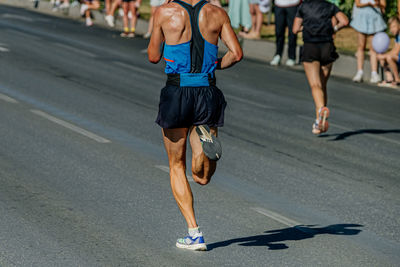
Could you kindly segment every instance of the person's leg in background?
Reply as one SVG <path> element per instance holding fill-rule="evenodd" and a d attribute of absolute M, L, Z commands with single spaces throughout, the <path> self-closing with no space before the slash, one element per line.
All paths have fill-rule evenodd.
<path fill-rule="evenodd" d="M 129 19 L 128 15 L 130 7 L 130 2 L 124 1 L 122 3 L 122 7 L 124 12 L 123 21 L 123 32 L 119 35 L 122 37 L 128 37 L 129 33 Z"/>
<path fill-rule="evenodd" d="M 137 25 L 137 18 L 138 18 L 136 14 L 137 9 L 136 2 L 137 0 L 135 1 L 131 1 L 127 4 L 129 4 L 129 11 L 130 11 L 132 15 L 130 19 L 130 34 L 129 32 L 128 37 L 135 37 L 136 23 Z"/>
<path fill-rule="evenodd" d="M 282 7 L 275 6 L 275 24 L 276 44 L 276 52 L 274 57 L 270 64 L 274 66 L 279 65 L 280 63 L 283 51 L 285 39 L 286 19 L 286 13 L 285 8 L 280 8 Z"/>
<path fill-rule="evenodd" d="M 298 6 L 295 6 L 291 7 L 287 7 L 286 10 L 287 14 L 286 18 L 286 22 L 288 26 L 288 60 L 286 61 L 286 65 L 289 66 L 294 66 L 296 62 L 296 53 L 297 39 L 297 35 L 294 34 L 292 30 L 293 26 L 293 24 L 297 11 Z"/>
<path fill-rule="evenodd" d="M 115 25 L 114 20 L 114 16 L 115 12 L 117 9 L 121 4 L 122 0 L 114 0 L 111 5 L 109 11 L 105 17 L 105 19 L 107 23 L 110 27 L 114 27 Z"/>
<path fill-rule="evenodd" d="M 378 65 L 377 54 L 373 48 L 372 45 L 372 36 L 368 36 L 368 41 L 370 57 L 371 73 L 371 77 L 370 82 L 373 83 L 379 83 L 381 80 L 380 76 L 378 74 Z"/>
<path fill-rule="evenodd" d="M 363 80 L 363 68 L 365 55 L 364 53 L 366 45 L 366 41 L 367 37 L 365 34 L 358 32 L 357 38 L 358 36 L 358 42 L 356 55 L 357 59 L 357 72 L 353 79 L 354 82 L 362 82 Z"/>

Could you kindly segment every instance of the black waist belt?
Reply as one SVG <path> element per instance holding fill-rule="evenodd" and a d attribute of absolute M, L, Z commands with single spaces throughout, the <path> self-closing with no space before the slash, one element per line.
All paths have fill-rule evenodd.
<path fill-rule="evenodd" d="M 215 86 L 216 84 L 216 79 L 214 73 L 182 73 L 180 74 L 167 74 L 167 80 L 166 84 L 169 85 L 185 87 L 190 87 L 211 86 L 209 85 Z"/>

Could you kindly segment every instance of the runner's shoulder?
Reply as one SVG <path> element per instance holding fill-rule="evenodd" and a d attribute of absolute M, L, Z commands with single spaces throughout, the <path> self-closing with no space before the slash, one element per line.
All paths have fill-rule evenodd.
<path fill-rule="evenodd" d="M 203 8 L 204 12 L 205 11 L 208 18 L 213 20 L 214 21 L 223 21 L 227 19 L 228 17 L 228 15 L 226 11 L 222 8 L 209 3 L 207 3 Z"/>

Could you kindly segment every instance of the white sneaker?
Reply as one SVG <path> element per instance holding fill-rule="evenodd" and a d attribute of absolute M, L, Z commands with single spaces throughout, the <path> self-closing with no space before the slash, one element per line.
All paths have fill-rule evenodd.
<path fill-rule="evenodd" d="M 77 1 L 73 1 L 71 4 L 71 8 L 77 7 L 79 4 L 79 2 Z"/>
<path fill-rule="evenodd" d="M 111 15 L 106 15 L 105 17 L 105 21 L 106 21 L 109 27 L 113 27 L 115 26 L 114 21 L 114 17 Z"/>
<path fill-rule="evenodd" d="M 352 80 L 353 80 L 353 82 L 359 83 L 363 82 L 363 72 L 361 71 L 357 71 L 356 75 L 354 76 Z"/>
<path fill-rule="evenodd" d="M 373 83 L 378 83 L 382 80 L 381 79 L 378 73 L 374 72 L 376 73 L 371 73 L 371 77 L 370 82 Z"/>
<path fill-rule="evenodd" d="M 270 65 L 275 66 L 279 65 L 280 64 L 281 56 L 279 55 L 275 55 L 271 62 L 270 61 Z"/>
<path fill-rule="evenodd" d="M 122 17 L 124 16 L 124 12 L 122 8 L 119 8 L 118 10 L 118 14 L 121 18 Z"/>
<path fill-rule="evenodd" d="M 88 11 L 88 6 L 85 4 L 81 4 L 80 11 L 81 16 L 83 16 L 85 13 L 87 9 Z"/>
<path fill-rule="evenodd" d="M 142 36 L 144 37 L 142 38 L 147 39 L 151 37 L 151 33 L 149 32 L 148 32 Z"/>
<path fill-rule="evenodd" d="M 295 60 L 291 59 L 288 59 L 285 64 L 287 65 L 285 66 L 290 66 L 291 67 L 295 66 L 296 63 Z"/>
<path fill-rule="evenodd" d="M 93 25 L 92 19 L 89 17 L 90 18 L 86 18 L 86 26 L 90 27 L 91 26 Z"/>
<path fill-rule="evenodd" d="M 61 9 L 68 9 L 70 5 L 69 4 L 68 2 L 63 2 L 60 6 Z"/>

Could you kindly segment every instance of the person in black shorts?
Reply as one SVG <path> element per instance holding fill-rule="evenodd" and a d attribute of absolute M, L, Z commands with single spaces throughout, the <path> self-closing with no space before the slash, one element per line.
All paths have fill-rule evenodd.
<path fill-rule="evenodd" d="M 122 5 L 124 13 L 123 20 L 123 31 L 120 36 L 122 37 L 126 37 L 131 38 L 135 37 L 135 32 L 137 20 L 136 12 L 137 10 L 136 1 L 134 0 L 122 0 Z M 129 12 L 131 12 L 131 15 L 129 15 Z M 129 29 L 129 25 L 130 23 L 130 27 Z"/>
<path fill-rule="evenodd" d="M 333 40 L 333 34 L 340 29 L 348 25 L 348 18 L 338 7 L 324 0 L 306 0 L 300 6 L 297 12 L 293 27 L 293 33 L 296 34 L 303 30 L 303 39 L 304 43 L 303 52 L 301 58 L 309 84 L 311 88 L 316 110 L 316 119 L 311 131 L 315 134 L 319 134 L 327 131 L 329 125 L 327 119 L 329 115 L 329 109 L 326 107 L 327 103 L 327 84 L 333 63 L 338 57 Z"/>

